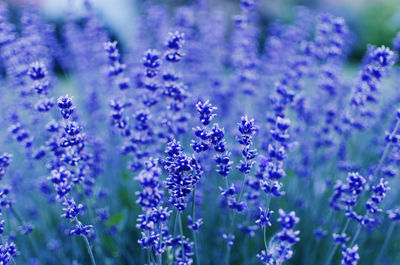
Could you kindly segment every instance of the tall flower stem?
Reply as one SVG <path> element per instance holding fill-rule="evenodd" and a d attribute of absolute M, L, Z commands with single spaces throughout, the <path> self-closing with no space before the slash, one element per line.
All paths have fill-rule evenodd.
<path fill-rule="evenodd" d="M 181 238 L 181 244 L 182 260 L 183 260 L 185 255 L 184 244 L 184 239 L 183 230 L 182 219 L 180 211 L 178 215 L 179 222 L 179 226 Z"/>
<path fill-rule="evenodd" d="M 195 253 L 196 257 L 196 264 L 199 265 L 200 265 L 200 259 L 199 255 L 198 248 L 197 238 L 196 231 L 192 230 L 194 242 Z M 195 218 L 195 198 L 196 186 L 194 186 L 192 194 L 192 217 L 193 223 L 196 219 Z"/>
<path fill-rule="evenodd" d="M 362 229 L 362 227 L 359 223 L 357 229 L 356 233 L 353 238 L 351 242 L 350 246 L 353 246 L 356 241 L 358 238 Z"/>
<path fill-rule="evenodd" d="M 231 248 L 229 245 L 229 242 L 227 245 L 227 254 L 225 258 L 225 264 L 228 265 L 229 265 L 230 256 Z"/>
<path fill-rule="evenodd" d="M 372 176 L 375 177 L 379 172 L 386 158 L 389 153 L 392 143 L 390 140 L 386 145 L 383 153 L 379 161 L 377 166 L 374 171 Z M 391 137 L 394 137 L 397 133 L 398 130 L 400 126 L 400 119 L 397 119 L 396 125 L 391 134 Z"/>
<path fill-rule="evenodd" d="M 263 236 L 264 244 L 266 252 L 267 252 L 267 238 L 266 229 L 267 231 L 265 224 L 263 227 Z M 269 194 L 268 193 L 267 197 L 266 212 L 268 213 L 270 206 L 271 199 L 271 195 Z"/>
<path fill-rule="evenodd" d="M 162 229 L 160 224 L 159 229 L 160 238 L 159 241 L 159 249 L 161 249 L 162 239 Z M 161 265 L 162 265 L 162 253 L 159 253 L 158 258 L 158 264 Z"/>
<path fill-rule="evenodd" d="M 381 257 L 385 251 L 392 235 L 396 224 L 395 222 L 392 222 L 390 226 L 389 227 L 388 231 L 386 235 L 385 240 L 374 263 L 375 265 L 379 264 L 379 259 L 380 261 Z"/>
<path fill-rule="evenodd" d="M 87 249 L 90 256 L 91 261 L 92 265 L 96 265 L 95 259 L 92 251 L 91 246 L 89 242 L 87 237 L 85 236 L 82 237 L 84 238 Z"/>
<path fill-rule="evenodd" d="M 83 235 L 82 236 L 84 239 L 87 249 L 88 253 L 90 257 L 91 263 L 92 265 L 96 265 L 96 263 L 92 249 L 92 248 L 88 239 L 87 236 Z M 82 226 L 82 224 L 75 216 L 75 222 L 76 222 L 78 226 Z"/>

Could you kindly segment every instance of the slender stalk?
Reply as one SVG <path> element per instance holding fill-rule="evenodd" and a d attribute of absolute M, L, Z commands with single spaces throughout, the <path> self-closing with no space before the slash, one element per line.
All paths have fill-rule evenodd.
<path fill-rule="evenodd" d="M 96 265 L 95 259 L 93 253 L 89 242 L 87 237 L 85 236 L 82 237 L 84 238 L 87 249 L 90 256 L 91 261 L 92 265 Z"/>
<path fill-rule="evenodd" d="M 263 227 L 263 234 L 264 244 L 266 252 L 267 252 L 267 240 L 266 229 L 267 231 L 265 224 Z M 267 196 L 267 200 L 266 209 L 268 215 L 269 208 L 270 206 L 271 196 L 269 193 Z"/>
<path fill-rule="evenodd" d="M 90 257 L 91 263 L 92 265 L 96 265 L 95 259 L 92 251 L 92 248 L 88 239 L 85 235 L 82 235 L 82 236 L 84 239 L 87 249 L 88 253 Z M 78 219 L 76 216 L 75 219 L 74 219 L 78 226 L 82 226 L 82 224 Z"/>
<path fill-rule="evenodd" d="M 386 158 L 389 153 L 392 143 L 390 140 L 386 145 L 383 153 L 379 161 L 377 166 L 374 171 L 372 177 L 376 177 L 376 176 L 379 172 Z M 398 130 L 400 126 L 400 119 L 397 119 L 396 125 L 391 134 L 391 137 L 394 137 L 397 133 Z"/>
<path fill-rule="evenodd" d="M 177 209 L 176 212 L 174 224 L 174 236 L 178 235 L 177 234 L 177 229 L 179 218 L 178 220 L 179 212 Z M 175 251 L 172 251 L 172 259 L 171 264 L 172 262 L 175 258 Z"/>
<path fill-rule="evenodd" d="M 330 264 L 335 253 L 337 248 L 338 248 L 338 244 L 335 244 L 329 255 L 326 263 L 325 264 L 325 265 L 329 265 Z M 341 233 L 345 233 L 350 222 L 350 219 L 347 218 L 347 220 L 343 229 Z"/>
<path fill-rule="evenodd" d="M 225 258 L 225 264 L 228 265 L 229 265 L 230 256 L 231 248 L 229 245 L 229 243 L 226 245 L 228 245 L 227 254 Z"/>
<path fill-rule="evenodd" d="M 182 260 L 184 260 L 185 253 L 184 246 L 183 228 L 182 221 L 181 213 L 179 213 L 179 226 L 181 238 L 181 244 Z"/>
<path fill-rule="evenodd" d="M 362 229 L 362 227 L 359 223 L 357 229 L 356 233 L 353 238 L 351 242 L 350 246 L 353 246 L 356 241 L 357 240 L 360 233 Z"/>
<path fill-rule="evenodd" d="M 193 237 L 194 241 L 194 245 L 196 260 L 196 264 L 199 265 L 200 265 L 200 259 L 199 255 L 198 248 L 197 238 L 196 231 L 192 230 Z M 192 220 L 195 221 L 195 196 L 196 188 L 195 185 L 193 190 L 192 197 Z"/>
<path fill-rule="evenodd" d="M 159 243 L 159 247 L 161 250 L 162 238 L 162 232 L 161 225 L 159 225 L 159 232 L 160 236 Z M 159 253 L 158 258 L 158 264 L 161 265 L 162 265 L 162 253 Z"/>
<path fill-rule="evenodd" d="M 381 257 L 385 251 L 392 235 L 396 224 L 395 222 L 392 222 L 390 226 L 389 227 L 387 234 L 385 238 L 385 240 L 382 246 L 376 259 L 374 263 L 376 265 L 378 264 Z"/>
<path fill-rule="evenodd" d="M 162 265 L 162 254 L 159 254 L 158 257 L 158 264 L 161 265 Z"/>
<path fill-rule="evenodd" d="M 244 192 L 245 186 L 245 182 L 247 178 L 247 174 L 245 174 L 242 181 L 239 195 L 238 200 L 238 202 L 240 202 Z"/>

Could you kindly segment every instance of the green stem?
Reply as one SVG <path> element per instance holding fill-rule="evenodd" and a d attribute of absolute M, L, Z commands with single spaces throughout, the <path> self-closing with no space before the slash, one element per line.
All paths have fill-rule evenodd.
<path fill-rule="evenodd" d="M 88 238 L 85 236 L 82 237 L 84 238 L 87 249 L 90 256 L 91 261 L 92 265 L 96 265 L 95 259 L 90 245 Z"/>
<path fill-rule="evenodd" d="M 351 242 L 350 246 L 353 246 L 356 241 L 357 240 L 360 233 L 362 229 L 362 227 L 359 223 L 357 229 L 356 233 L 353 238 Z"/>
<path fill-rule="evenodd" d="M 267 240 L 266 229 L 267 231 L 265 224 L 263 227 L 263 236 L 264 244 L 266 252 L 267 252 Z M 266 212 L 268 215 L 268 213 L 270 206 L 271 196 L 269 193 L 267 196 Z"/>
<path fill-rule="evenodd" d="M 173 232 L 175 237 L 177 234 L 177 229 L 179 218 L 178 220 L 179 212 L 177 209 L 176 212 L 174 224 L 174 228 Z M 172 252 L 172 259 L 171 263 L 175 258 L 175 253 L 177 252 L 173 251 Z"/>
<path fill-rule="evenodd" d="M 196 264 L 199 265 L 200 265 L 200 259 L 198 251 L 198 247 L 196 231 L 192 230 L 193 237 L 194 241 L 194 245 L 196 260 Z M 192 197 L 192 220 L 194 223 L 195 219 L 195 195 L 196 189 L 195 185 L 193 190 Z"/>
<path fill-rule="evenodd" d="M 227 254 L 225 258 L 225 264 L 228 265 L 229 265 L 230 256 L 231 248 L 228 243 L 227 246 L 228 250 L 227 248 Z"/>
<path fill-rule="evenodd" d="M 386 249 L 392 235 L 396 224 L 395 222 L 392 222 L 389 228 L 383 244 L 376 259 L 374 264 L 377 265 L 383 254 Z"/>
<path fill-rule="evenodd" d="M 392 144 L 393 143 L 389 141 L 386 145 L 383 153 L 379 161 L 377 166 L 374 171 L 372 177 L 376 177 L 376 176 L 379 172 L 385 160 L 387 155 L 389 154 L 390 148 Z M 400 124 L 400 119 L 397 119 L 396 125 L 391 134 L 391 137 L 394 137 L 397 133 L 398 128 L 399 130 Z"/>
<path fill-rule="evenodd" d="M 161 225 L 159 225 L 159 233 L 160 237 L 159 242 L 159 247 L 161 250 L 162 238 L 162 232 Z M 158 258 L 158 264 L 161 265 L 162 265 L 162 253 L 159 253 Z"/>
<path fill-rule="evenodd" d="M 88 253 L 90 257 L 91 263 L 92 265 L 96 265 L 95 259 L 92 251 L 92 248 L 87 237 L 84 235 L 81 236 L 85 239 L 84 240 L 87 248 Z M 74 219 L 77 224 L 77 225 L 81 227 L 82 225 L 82 224 L 78 219 L 76 216 L 75 219 Z"/>
<path fill-rule="evenodd" d="M 247 174 L 245 174 L 242 181 L 239 195 L 238 200 L 238 202 L 240 202 L 244 192 L 245 187 L 245 183 L 247 176 Z"/>
<path fill-rule="evenodd" d="M 179 226 L 181 238 L 181 244 L 182 260 L 184 260 L 185 253 L 184 246 L 184 242 L 183 229 L 182 220 L 181 213 L 179 213 Z"/>

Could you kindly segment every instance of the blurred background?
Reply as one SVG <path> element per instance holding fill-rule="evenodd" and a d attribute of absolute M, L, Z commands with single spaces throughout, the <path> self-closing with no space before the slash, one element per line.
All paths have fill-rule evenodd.
<path fill-rule="evenodd" d="M 261 33 L 260 38 L 260 47 L 263 47 L 263 41 L 267 33 L 268 26 L 271 21 L 280 20 L 290 22 L 294 14 L 293 6 L 301 5 L 309 7 L 313 10 L 320 11 L 325 11 L 335 15 L 344 17 L 350 28 L 354 33 L 352 50 L 350 54 L 350 62 L 359 62 L 364 54 L 367 44 L 384 45 L 391 46 L 391 42 L 396 32 L 400 30 L 400 0 L 290 0 L 268 1 L 260 1 L 261 6 L 259 10 L 259 24 Z M 92 4 L 98 15 L 102 17 L 111 31 L 116 35 L 116 38 L 123 41 L 129 39 L 134 33 L 135 27 L 132 23 L 135 17 L 139 17 L 141 8 L 139 8 L 147 2 L 142 0 L 91 0 Z M 6 0 L 15 10 L 22 6 L 33 3 L 38 5 L 43 16 L 53 23 L 60 25 L 61 19 L 70 8 L 79 15 L 82 11 L 82 4 L 83 0 Z M 222 7 L 233 15 L 237 13 L 239 7 L 238 0 L 211 0 L 212 5 Z M 175 8 L 195 1 L 181 0 L 160 0 L 155 2 L 169 8 L 172 13 Z"/>

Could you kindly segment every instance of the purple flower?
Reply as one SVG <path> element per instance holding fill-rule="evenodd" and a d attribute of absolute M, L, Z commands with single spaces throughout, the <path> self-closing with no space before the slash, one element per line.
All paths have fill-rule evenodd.
<path fill-rule="evenodd" d="M 259 207 L 259 217 L 256 221 L 257 224 L 263 227 L 264 226 L 270 226 L 272 225 L 270 221 L 271 216 L 273 212 L 273 211 L 268 210 L 264 210 L 262 207 Z"/>
<path fill-rule="evenodd" d="M 397 209 L 392 209 L 387 211 L 388 216 L 391 221 L 394 222 L 400 222 L 400 208 L 395 208 Z"/>
<path fill-rule="evenodd" d="M 12 155 L 11 155 L 7 153 L 3 153 L 0 157 L 0 179 L 5 175 L 6 171 L 9 166 L 11 161 Z"/>
<path fill-rule="evenodd" d="M 353 247 L 344 247 L 342 253 L 343 257 L 341 263 L 343 265 L 357 265 L 358 259 L 359 261 L 360 257 L 358 253 L 359 248 L 358 245 L 354 245 Z"/>
<path fill-rule="evenodd" d="M 279 209 L 279 212 L 280 216 L 277 220 L 280 224 L 283 229 L 293 229 L 295 225 L 299 222 L 300 219 L 297 217 L 296 216 L 294 211 L 288 212 L 290 213 L 286 213 L 281 209 Z"/>

